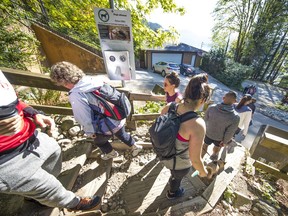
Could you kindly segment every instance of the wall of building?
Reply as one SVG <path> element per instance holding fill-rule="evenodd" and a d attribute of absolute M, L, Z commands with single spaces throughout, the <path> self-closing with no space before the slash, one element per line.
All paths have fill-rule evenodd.
<path fill-rule="evenodd" d="M 106 73 L 104 62 L 102 56 L 96 54 L 88 50 L 83 48 L 76 44 L 40 26 L 34 24 L 31 26 L 34 31 L 37 38 L 41 43 L 41 47 L 46 57 L 49 67 L 56 63 L 60 61 L 67 61 L 72 63 L 76 65 L 83 70 L 86 74 L 97 74 Z"/>

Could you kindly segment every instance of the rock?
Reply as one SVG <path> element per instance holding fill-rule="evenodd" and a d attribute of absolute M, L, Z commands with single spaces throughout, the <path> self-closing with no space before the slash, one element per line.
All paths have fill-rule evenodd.
<path fill-rule="evenodd" d="M 104 213 L 108 211 L 108 205 L 106 204 L 102 205 L 101 208 L 102 212 L 104 212 Z"/>
<path fill-rule="evenodd" d="M 235 194 L 235 198 L 233 204 L 233 205 L 235 208 L 239 208 L 241 206 L 246 205 L 250 205 L 251 207 L 252 203 L 252 199 L 245 195 L 240 192 L 236 191 L 233 193 Z"/>
<path fill-rule="evenodd" d="M 74 126 L 68 130 L 69 135 L 71 135 L 73 137 L 77 136 L 81 130 L 80 126 Z"/>
<path fill-rule="evenodd" d="M 62 140 L 58 140 L 58 144 L 61 146 L 63 146 L 71 144 L 72 141 L 69 139 L 60 139 Z"/>
<path fill-rule="evenodd" d="M 126 213 L 125 209 L 119 209 L 118 212 L 123 215 L 126 215 Z"/>
<path fill-rule="evenodd" d="M 257 199 L 258 200 L 253 200 L 252 208 L 251 209 L 251 213 L 255 216 L 278 216 L 278 214 L 277 209 L 265 202 Z"/>
<path fill-rule="evenodd" d="M 74 118 L 71 117 L 67 117 L 64 119 L 63 120 L 60 127 L 63 131 L 67 131 L 74 126 L 75 122 Z"/>
<path fill-rule="evenodd" d="M 225 209 L 229 209 L 230 206 L 229 203 L 224 200 L 221 200 L 221 202 L 223 206 Z"/>
<path fill-rule="evenodd" d="M 113 210 L 116 208 L 117 204 L 116 202 L 113 202 L 110 208 Z"/>

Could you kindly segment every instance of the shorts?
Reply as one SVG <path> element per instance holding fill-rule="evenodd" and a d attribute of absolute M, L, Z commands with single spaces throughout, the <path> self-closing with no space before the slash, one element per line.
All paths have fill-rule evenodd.
<path fill-rule="evenodd" d="M 214 145 L 219 147 L 221 146 L 219 146 L 222 141 L 218 141 L 211 139 L 205 135 L 204 142 L 205 144 L 209 145 L 213 143 Z"/>

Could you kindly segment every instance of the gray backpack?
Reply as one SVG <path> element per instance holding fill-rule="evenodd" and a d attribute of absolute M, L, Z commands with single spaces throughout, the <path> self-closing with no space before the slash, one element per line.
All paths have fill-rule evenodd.
<path fill-rule="evenodd" d="M 188 150 L 188 148 L 180 152 L 176 153 L 176 147 L 175 145 L 176 139 L 181 123 L 193 118 L 197 118 L 198 114 L 192 111 L 185 113 L 181 115 L 177 114 L 177 104 L 174 102 L 172 102 L 167 113 L 158 117 L 150 128 L 149 131 L 152 144 L 154 150 L 157 156 L 161 160 L 169 160 L 174 158 L 174 161 L 176 156 L 181 154 Z"/>

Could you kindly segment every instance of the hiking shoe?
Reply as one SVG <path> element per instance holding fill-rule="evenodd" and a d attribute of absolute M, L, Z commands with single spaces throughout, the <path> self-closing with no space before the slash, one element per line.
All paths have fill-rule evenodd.
<path fill-rule="evenodd" d="M 183 196 L 185 192 L 185 189 L 181 187 L 174 193 L 172 193 L 168 190 L 166 194 L 167 199 L 172 200 Z"/>
<path fill-rule="evenodd" d="M 132 156 L 134 157 L 138 155 L 140 151 L 141 152 L 143 148 L 141 145 L 134 144 L 132 147 Z"/>
<path fill-rule="evenodd" d="M 119 156 L 118 152 L 113 149 L 110 153 L 101 155 L 101 159 L 106 160 L 110 160 L 108 159 L 114 158 Z"/>
<path fill-rule="evenodd" d="M 87 211 L 94 210 L 100 208 L 101 201 L 101 197 L 96 195 L 92 197 L 85 197 L 80 199 L 80 201 L 76 207 L 67 210 L 70 211 Z"/>

